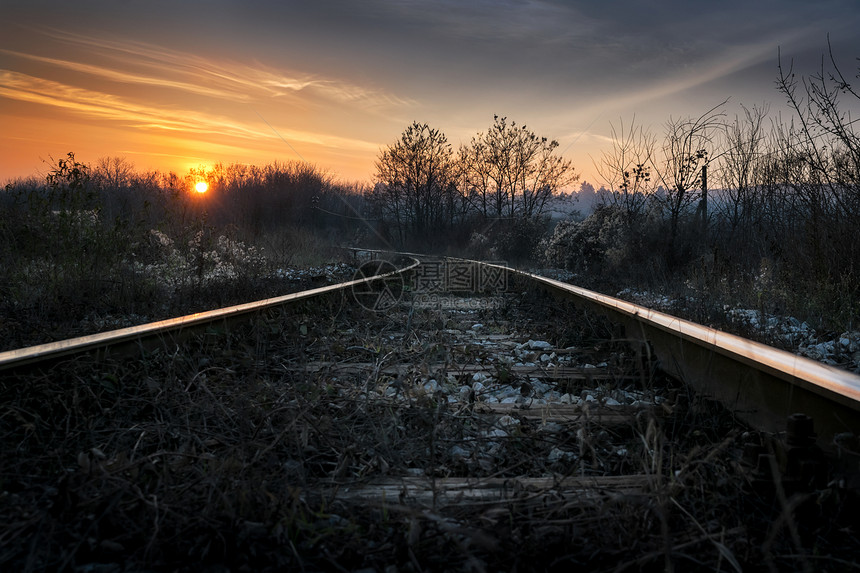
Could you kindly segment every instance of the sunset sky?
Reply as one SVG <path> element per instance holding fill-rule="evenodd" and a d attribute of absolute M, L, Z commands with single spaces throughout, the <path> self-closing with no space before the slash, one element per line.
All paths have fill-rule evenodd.
<path fill-rule="evenodd" d="M 860 3 L 856 0 L 754 0 L 710 2 L 625 0 L 551 1 L 376 0 L 127 2 L 4 1 L 0 28 L 0 181 L 46 172 L 45 160 L 72 151 L 85 163 L 107 156 L 124 156 L 139 170 L 157 169 L 185 174 L 189 168 L 221 162 L 259 164 L 300 159 L 312 162 L 341 180 L 371 181 L 379 148 L 394 141 L 411 121 L 427 122 L 445 133 L 455 149 L 489 127 L 497 113 L 558 142 L 583 178 L 599 185 L 593 163 L 608 146 L 611 125 L 635 119 L 659 133 L 668 118 L 698 115 L 727 98 L 730 118 L 744 105 L 771 103 L 771 115 L 787 114 L 784 99 L 774 88 L 778 53 L 801 74 L 816 73 L 827 48 L 827 33 L 844 71 L 854 78 L 860 53 Z"/>

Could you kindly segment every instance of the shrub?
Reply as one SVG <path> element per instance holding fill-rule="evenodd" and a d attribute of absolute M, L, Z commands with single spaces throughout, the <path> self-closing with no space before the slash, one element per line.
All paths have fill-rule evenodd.
<path fill-rule="evenodd" d="M 557 224 L 551 237 L 542 242 L 543 257 L 549 264 L 579 273 L 601 273 L 607 265 L 617 267 L 622 263 L 626 255 L 624 240 L 626 233 L 620 209 L 612 206 L 601 206 L 583 221 L 566 220 Z"/>
<path fill-rule="evenodd" d="M 538 252 L 538 248 L 542 239 L 546 233 L 550 218 L 539 216 L 530 218 L 521 218 L 505 221 L 491 232 L 492 251 L 498 257 L 506 261 L 531 261 Z"/>

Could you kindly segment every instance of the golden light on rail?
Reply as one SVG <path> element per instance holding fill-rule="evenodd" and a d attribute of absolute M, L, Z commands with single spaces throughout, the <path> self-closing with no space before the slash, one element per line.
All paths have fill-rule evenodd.
<path fill-rule="evenodd" d="M 194 188 L 196 192 L 201 194 L 205 193 L 208 189 L 208 184 L 204 181 L 200 181 L 195 184 Z"/>

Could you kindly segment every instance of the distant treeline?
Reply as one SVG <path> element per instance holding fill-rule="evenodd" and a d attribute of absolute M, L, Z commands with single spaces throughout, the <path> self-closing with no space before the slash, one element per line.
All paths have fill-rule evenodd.
<path fill-rule="evenodd" d="M 361 217 L 366 189 L 359 184 L 337 183 L 321 169 L 303 162 L 274 163 L 263 166 L 236 164 L 196 168 L 181 176 L 173 172 L 135 171 L 133 164 L 123 157 L 103 157 L 93 164 L 80 163 L 71 152 L 66 157 L 55 160 L 49 165 L 50 173 L 43 181 L 34 177 L 9 181 L 0 199 L 3 209 L 33 209 L 37 203 L 45 210 L 97 210 L 101 219 L 112 224 L 118 220 L 138 224 L 145 222 L 151 228 L 169 231 L 190 227 L 201 221 L 218 228 L 231 227 L 246 240 L 251 240 L 262 232 L 286 226 L 311 226 L 341 229 L 356 226 L 355 221 Z M 208 182 L 208 191 L 204 193 L 193 192 L 198 181 Z"/>

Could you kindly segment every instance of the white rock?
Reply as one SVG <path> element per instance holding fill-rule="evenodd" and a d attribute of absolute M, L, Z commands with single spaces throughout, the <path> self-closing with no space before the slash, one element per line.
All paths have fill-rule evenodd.
<path fill-rule="evenodd" d="M 527 343 L 528 347 L 533 350 L 547 350 L 552 348 L 552 346 L 549 342 L 543 341 L 538 340 L 538 341 L 533 340 L 529 340 Z"/>
<path fill-rule="evenodd" d="M 514 425 L 518 425 L 521 423 L 520 420 L 509 415 L 504 415 L 498 419 L 497 424 L 502 427 Z"/>
<path fill-rule="evenodd" d="M 613 398 L 610 397 L 606 399 L 605 405 L 608 406 L 621 406 L 622 404 Z"/>
<path fill-rule="evenodd" d="M 485 387 L 485 386 L 482 382 L 478 381 L 477 381 L 473 383 L 472 388 L 476 394 L 480 393 Z"/>
<path fill-rule="evenodd" d="M 471 329 L 476 331 L 481 329 L 485 326 L 484 325 L 480 323 L 477 323 L 472 325 Z"/>
<path fill-rule="evenodd" d="M 471 458 L 471 452 L 465 449 L 459 445 L 453 445 L 449 450 L 449 455 L 455 458 Z"/>
<path fill-rule="evenodd" d="M 569 461 L 575 459 L 576 455 L 572 452 L 567 452 L 556 447 L 551 450 L 548 456 L 548 462 L 553 463 L 564 460 L 565 461 Z"/>
<path fill-rule="evenodd" d="M 500 397 L 518 397 L 522 394 L 519 388 L 515 388 L 510 385 L 506 385 L 501 387 L 497 390 L 497 394 Z"/>
<path fill-rule="evenodd" d="M 550 390 L 544 394 L 544 398 L 549 402 L 558 402 L 561 397 L 561 393 L 556 390 Z"/>
<path fill-rule="evenodd" d="M 539 429 L 542 431 L 550 433 L 558 433 L 564 430 L 564 427 L 560 424 L 556 422 L 551 422 L 551 421 L 543 424 Z"/>
<path fill-rule="evenodd" d="M 491 456 L 496 454 L 499 448 L 498 444 L 494 445 L 496 446 L 491 447 L 489 453 L 493 455 L 479 455 L 478 460 L 478 465 L 483 471 L 488 472 L 494 467 L 494 458 Z"/>
<path fill-rule="evenodd" d="M 530 382 L 535 393 L 539 395 L 545 394 L 551 390 L 551 387 L 547 383 L 543 382 L 538 379 L 532 378 Z"/>

